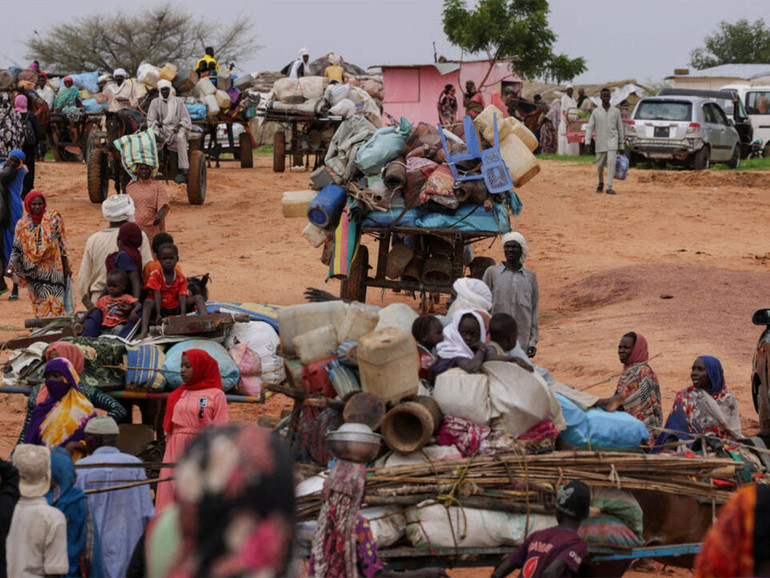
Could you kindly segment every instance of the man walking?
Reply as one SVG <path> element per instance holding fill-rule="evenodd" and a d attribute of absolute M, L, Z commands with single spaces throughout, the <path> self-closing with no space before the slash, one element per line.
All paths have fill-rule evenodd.
<path fill-rule="evenodd" d="M 610 106 L 611 91 L 606 87 L 601 90 L 600 95 L 602 105 L 593 111 L 586 127 L 585 143 L 586 147 L 590 145 L 594 131 L 596 135 L 595 142 L 596 163 L 598 175 L 597 193 L 602 193 L 604 186 L 604 166 L 607 165 L 607 194 L 615 194 L 613 187 L 613 182 L 617 152 L 620 144 L 624 142 L 624 129 L 619 109 Z"/>
<path fill-rule="evenodd" d="M 89 495 L 101 542 L 104 568 L 107 578 L 124 577 L 134 549 L 144 532 L 147 524 L 155 515 L 149 485 L 143 485 L 114 491 L 97 493 Z M 130 481 L 144 481 L 146 476 L 140 459 L 121 452 L 116 448 L 119 432 L 118 424 L 109 415 L 90 419 L 84 430 L 87 449 L 91 455 L 80 460 L 76 485 L 84 490 L 120 485 Z M 91 464 L 134 464 L 140 466 L 135 468 L 101 466 L 97 467 L 82 467 Z"/>
<path fill-rule="evenodd" d="M 573 96 L 574 92 L 574 88 L 572 84 L 568 84 L 566 88 L 565 93 L 561 98 L 560 103 L 560 110 L 561 118 L 558 127 L 558 155 L 577 156 L 579 147 L 575 146 L 571 146 L 567 139 L 568 127 L 570 120 L 570 114 L 575 115 L 578 106 Z"/>

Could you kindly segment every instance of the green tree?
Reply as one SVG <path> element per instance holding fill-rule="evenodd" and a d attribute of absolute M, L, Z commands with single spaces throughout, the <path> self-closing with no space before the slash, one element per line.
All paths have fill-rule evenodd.
<path fill-rule="evenodd" d="M 221 62 L 235 60 L 259 49 L 252 33 L 252 23 L 248 17 L 239 17 L 226 25 L 209 17 L 198 17 L 175 4 L 165 3 L 137 14 L 92 14 L 54 27 L 41 33 L 36 32 L 24 42 L 29 51 L 28 56 L 39 61 L 44 69 L 62 73 L 76 73 L 96 70 L 109 71 L 122 66 L 132 75 L 143 61 L 161 66 L 168 62 L 176 64 L 180 70 L 192 66 L 203 53 L 204 46 L 214 46 L 217 59 Z"/>
<path fill-rule="evenodd" d="M 733 24 L 724 21 L 720 22 L 716 31 L 704 39 L 704 47 L 697 48 L 690 53 L 690 65 L 696 69 L 703 69 L 724 64 L 764 64 L 770 62 L 770 31 L 762 18 L 750 23 L 747 19 L 742 19 Z"/>
<path fill-rule="evenodd" d="M 582 57 L 571 59 L 567 55 L 553 53 L 553 45 L 557 37 L 548 26 L 549 5 L 547 0 L 480 0 L 475 8 L 469 9 L 464 0 L 444 0 L 443 23 L 444 31 L 451 43 L 471 54 L 484 53 L 490 61 L 508 58 L 514 58 L 514 70 L 523 78 L 541 78 L 558 82 L 568 81 L 586 70 L 586 63 Z"/>

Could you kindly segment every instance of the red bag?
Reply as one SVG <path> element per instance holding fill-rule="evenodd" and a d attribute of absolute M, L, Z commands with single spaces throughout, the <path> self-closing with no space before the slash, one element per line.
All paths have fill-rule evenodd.
<path fill-rule="evenodd" d="M 334 389 L 327 370 L 322 366 L 339 357 L 336 354 L 331 357 L 315 362 L 304 367 L 302 373 L 302 378 L 305 384 L 306 390 L 309 395 L 320 393 L 325 397 L 330 398 L 334 398 L 338 395 Z"/>

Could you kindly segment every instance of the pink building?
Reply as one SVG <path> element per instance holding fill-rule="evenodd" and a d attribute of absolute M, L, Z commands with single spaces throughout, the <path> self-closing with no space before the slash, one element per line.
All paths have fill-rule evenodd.
<path fill-rule="evenodd" d="M 403 65 L 382 65 L 371 68 L 381 68 L 385 95 L 383 111 L 397 119 L 403 116 L 414 124 L 422 121 L 431 124 L 438 124 L 437 101 L 446 84 L 453 84 L 456 88 L 459 107 L 458 118 L 465 116 L 462 94 L 466 81 L 473 80 L 479 86 L 489 70 L 490 63 L 487 59 L 477 61 L 451 61 L 427 64 Z M 501 60 L 494 64 L 482 90 L 485 104 L 489 104 L 493 90 L 501 93 L 509 86 L 519 89 L 522 84 L 522 79 L 511 71 L 510 60 Z"/>

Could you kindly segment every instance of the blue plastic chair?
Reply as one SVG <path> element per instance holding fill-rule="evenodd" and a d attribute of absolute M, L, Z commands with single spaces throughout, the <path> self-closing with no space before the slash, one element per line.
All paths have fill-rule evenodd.
<path fill-rule="evenodd" d="M 442 124 L 438 125 L 440 136 L 448 165 L 456 182 L 475 180 L 483 178 L 488 191 L 493 194 L 506 192 L 513 189 L 513 184 L 507 167 L 500 153 L 496 117 L 496 113 L 493 117 L 494 140 L 492 148 L 482 150 L 481 148 L 477 131 L 470 116 L 466 116 L 463 120 L 466 151 L 454 155 L 450 154 Z M 481 174 L 467 175 L 460 175 L 455 164 L 475 159 L 479 159 L 482 165 Z"/>

